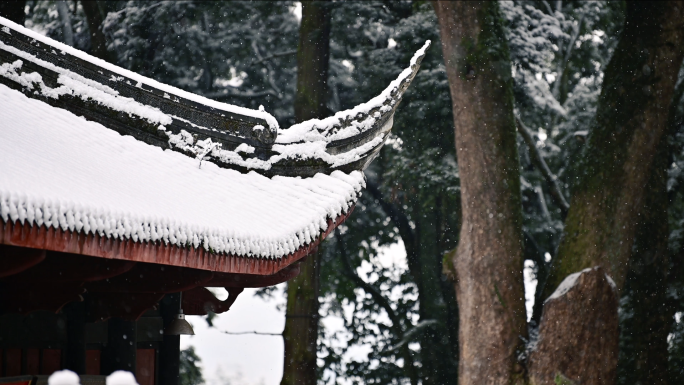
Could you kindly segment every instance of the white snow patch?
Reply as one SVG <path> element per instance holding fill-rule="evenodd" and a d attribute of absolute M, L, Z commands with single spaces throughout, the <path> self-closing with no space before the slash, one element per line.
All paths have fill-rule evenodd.
<path fill-rule="evenodd" d="M 74 56 L 122 76 L 127 77 L 137 82 L 138 86 L 144 84 L 169 94 L 187 99 L 191 101 L 224 111 L 236 114 L 248 116 L 265 120 L 272 130 L 278 130 L 278 123 L 272 115 L 264 111 L 259 111 L 215 101 L 162 83 L 117 66 L 90 55 L 84 52 L 59 42 L 17 24 L 7 19 L 0 17 L 0 24 L 3 30 L 7 29 L 16 31 L 35 40 L 53 47 L 56 49 Z"/>
<path fill-rule="evenodd" d="M 615 282 L 614 281 L 609 275 L 605 274 L 605 276 L 609 284 L 614 291 L 617 291 L 617 287 Z"/>
<path fill-rule="evenodd" d="M 0 164 L 4 165 L 0 178 L 0 218 L 5 221 L 14 221 L 124 240 L 160 242 L 180 246 L 202 247 L 211 251 L 243 256 L 280 258 L 315 240 L 327 227 L 327 221 L 347 212 L 365 185 L 363 172 L 355 171 L 347 174 L 337 170 L 330 175 L 318 174 L 310 178 L 276 177 L 268 178 L 254 172 L 243 174 L 237 171 L 221 168 L 210 162 L 203 162 L 200 168 L 197 160 L 179 153 L 146 144 L 38 100 L 29 98 L 19 91 L 0 85 Z M 211 141 L 201 142 L 205 152 Z M 355 154 L 351 151 L 344 157 L 353 159 Z M 211 147 L 211 153 L 221 150 Z"/>
<path fill-rule="evenodd" d="M 114 372 L 108 376 L 107 375 L 106 381 L 106 385 L 139 385 L 136 380 L 134 376 L 131 372 L 118 370 Z"/>
<path fill-rule="evenodd" d="M 60 370 L 62 371 L 57 371 L 50 375 L 48 379 L 48 385 L 80 385 L 80 380 L 79 376 L 75 373 L 69 370 Z"/>
<path fill-rule="evenodd" d="M 246 143 L 243 143 L 236 147 L 235 152 L 243 152 L 249 154 L 251 154 L 255 152 L 255 148 Z"/>
<path fill-rule="evenodd" d="M 581 274 L 591 271 L 591 268 L 587 268 L 579 272 L 568 275 L 561 283 L 551 296 L 547 298 L 545 302 L 554 299 L 558 298 L 564 295 L 572 289 L 576 284 L 577 280 Z"/>
<path fill-rule="evenodd" d="M 80 98 L 85 101 L 94 101 L 109 108 L 142 118 L 154 124 L 170 124 L 172 121 L 171 117 L 163 113 L 157 108 L 141 104 L 133 99 L 120 96 L 115 90 L 96 82 L 84 78 L 67 70 L 58 70 L 60 74 L 57 81 L 61 86 L 54 88 L 47 86 L 44 82 L 41 75 L 35 72 L 29 73 L 19 71 L 23 65 L 22 59 L 11 63 L 4 63 L 0 65 L 0 75 L 18 83 L 29 90 L 34 90 L 46 97 L 57 98 L 63 95 L 72 95 Z M 0 49 L 12 52 L 27 60 L 34 62 L 42 62 L 41 60 L 0 42 Z M 56 69 L 60 68 L 52 66 Z"/>
<path fill-rule="evenodd" d="M 534 307 L 536 290 L 538 283 L 538 281 L 535 275 L 535 263 L 530 260 L 524 260 L 523 278 L 524 282 L 525 304 L 527 319 L 527 321 L 530 321 L 533 314 L 533 309 Z"/>

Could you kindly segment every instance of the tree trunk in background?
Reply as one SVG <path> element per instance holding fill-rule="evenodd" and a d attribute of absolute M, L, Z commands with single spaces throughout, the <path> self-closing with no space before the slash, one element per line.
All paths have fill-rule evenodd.
<path fill-rule="evenodd" d="M 668 347 L 667 338 L 674 318 L 674 308 L 668 304 L 667 294 L 669 261 L 668 254 L 668 206 L 667 181 L 668 152 L 666 146 L 661 146 L 661 150 L 657 156 L 646 190 L 644 209 L 637 225 L 633 251 L 630 261 L 630 268 L 624 290 L 624 306 L 627 313 L 621 325 L 621 338 L 619 372 L 619 377 L 629 383 L 668 385 Z"/>
<path fill-rule="evenodd" d="M 282 385 L 315 385 L 317 381 L 317 342 L 319 314 L 318 315 L 319 273 L 320 250 L 308 256 L 302 263 L 300 274 L 288 283 L 287 296 L 286 325 L 283 333 L 285 349 Z M 331 12 L 330 4 L 326 2 L 302 2 L 302 18 L 300 28 L 300 38 L 297 59 L 297 89 L 295 97 L 295 121 L 300 122 L 315 118 L 323 118 L 327 113 L 326 103 L 328 94 L 327 81 L 328 77 Z"/>
<path fill-rule="evenodd" d="M 518 354 L 522 351 L 523 339 L 527 335 L 522 268 L 522 221 L 519 164 L 516 142 L 516 129 L 514 119 L 511 68 L 507 43 L 497 2 L 438 2 L 434 3 L 439 22 L 444 56 L 453 105 L 457 157 L 460 175 L 462 207 L 462 222 L 458 248 L 452 260 L 456 275 L 455 286 L 459 312 L 459 384 L 511 384 L 523 381 L 523 368 L 518 362 Z"/>
<path fill-rule="evenodd" d="M 441 199 L 436 198 L 433 207 L 427 207 L 417 204 L 413 205 L 416 209 L 412 214 L 412 218 L 416 218 L 414 234 L 416 240 L 414 262 L 409 268 L 418 288 L 419 312 L 420 322 L 431 320 L 438 321 L 435 325 L 425 329 L 417 340 L 420 344 L 421 369 L 422 385 L 457 385 L 458 361 L 458 329 L 457 318 L 450 319 L 449 317 L 457 314 L 453 283 L 442 279 L 442 253 L 445 249 L 442 244 L 444 221 L 442 217 L 459 211 L 458 208 L 443 208 Z M 442 286 L 451 286 L 446 289 Z"/>
<path fill-rule="evenodd" d="M 25 12 L 26 0 L 20 1 L 9 0 L 5 1 L 0 1 L 0 16 L 16 23 L 23 26 L 25 19 Z"/>
<path fill-rule="evenodd" d="M 319 303 L 318 299 L 319 289 L 320 259 L 320 251 L 310 254 L 301 264 L 300 274 L 288 282 L 287 295 L 286 322 L 283 334 L 285 348 L 283 377 L 280 385 L 315 385 L 317 381 L 317 345 L 319 314 L 318 315 Z"/>
<path fill-rule="evenodd" d="M 296 123 L 316 118 L 324 118 L 328 113 L 326 105 L 328 97 L 328 89 L 327 84 L 330 52 L 331 4 L 327 2 L 302 2 L 302 17 L 300 27 L 300 37 L 297 55 L 297 86 L 294 105 Z"/>
<path fill-rule="evenodd" d="M 545 288 L 545 297 L 549 295 L 567 275 L 595 265 L 603 266 L 621 289 L 625 281 L 635 233 L 654 159 L 667 129 L 668 110 L 684 52 L 684 1 L 665 2 L 627 2 L 626 23 L 617 47 L 606 69 L 595 121 L 591 130 L 581 167 L 583 172 L 573 194 L 562 240 Z"/>
<path fill-rule="evenodd" d="M 58 13 L 62 26 L 62 36 L 65 44 L 70 46 L 74 46 L 74 37 L 73 30 L 71 22 L 71 14 L 67 2 L 63 0 L 57 0 L 56 3 Z"/>
<path fill-rule="evenodd" d="M 86 15 L 90 33 L 91 47 L 90 54 L 111 63 L 116 63 L 112 56 L 107 50 L 105 37 L 102 31 L 102 25 L 105 15 L 104 15 L 99 1 L 81 1 L 81 4 Z"/>

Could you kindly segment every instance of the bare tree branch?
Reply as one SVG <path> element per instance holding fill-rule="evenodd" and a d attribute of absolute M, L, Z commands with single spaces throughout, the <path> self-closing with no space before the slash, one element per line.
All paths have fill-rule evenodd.
<path fill-rule="evenodd" d="M 528 147 L 531 155 L 532 161 L 542 174 L 550 189 L 550 193 L 554 201 L 561 211 L 561 215 L 563 219 L 566 217 L 569 209 L 569 205 L 564 197 L 556 176 L 551 171 L 536 146 L 536 144 L 531 132 L 518 116 L 516 116 L 517 128 Z"/>
<path fill-rule="evenodd" d="M 278 96 L 273 90 L 267 90 L 258 92 L 248 91 L 238 91 L 228 88 L 227 88 L 222 91 L 207 93 L 203 93 L 202 96 L 213 99 L 221 100 L 222 99 L 231 97 L 252 98 L 260 97 L 268 95 Z"/>
<path fill-rule="evenodd" d="M 583 13 L 579 20 L 577 25 L 574 29 L 573 34 L 570 40 L 565 48 L 565 52 L 561 61 L 558 65 L 557 73 L 557 78 L 554 84 L 552 92 L 554 96 L 558 101 L 560 98 L 560 84 L 561 84 L 563 75 L 567 69 L 568 64 L 577 39 L 579 36 L 584 18 L 584 14 Z M 562 51 L 562 47 L 560 50 Z"/>
<path fill-rule="evenodd" d="M 413 340 L 424 330 L 435 325 L 439 324 L 438 320 L 430 319 L 428 320 L 422 321 L 408 330 L 407 331 L 402 339 L 396 344 L 390 347 L 387 351 L 392 351 L 397 350 L 411 342 Z"/>
<path fill-rule="evenodd" d="M 265 60 L 260 53 L 256 40 L 252 40 L 252 44 L 251 45 L 255 53 L 259 59 L 258 63 L 259 61 L 267 69 L 268 73 L 267 79 L 266 79 L 271 86 L 275 92 L 274 94 L 277 98 L 282 99 L 282 92 L 279 87 L 275 84 L 274 80 L 275 76 L 275 72 L 268 60 Z"/>
<path fill-rule="evenodd" d="M 378 201 L 382 208 L 396 226 L 403 241 L 409 258 L 413 258 L 417 255 L 416 242 L 414 233 L 407 216 L 395 205 L 386 200 L 376 184 L 369 180 L 366 183 L 366 188 L 374 198 Z"/>
<path fill-rule="evenodd" d="M 391 330 L 395 337 L 399 342 L 392 347 L 388 351 L 399 350 L 401 355 L 404 360 L 408 375 L 412 385 L 418 385 L 418 376 L 414 365 L 414 361 L 407 343 L 401 343 L 410 337 L 404 331 L 399 317 L 387 298 L 382 294 L 378 288 L 362 279 L 356 272 L 352 266 L 341 233 L 337 227 L 335 230 L 335 236 L 340 255 L 344 268 L 344 274 L 354 282 L 373 298 L 376 303 L 385 310 L 392 324 Z M 409 331 L 415 329 L 412 325 Z"/>
<path fill-rule="evenodd" d="M 403 331 L 399 317 L 391 306 L 389 300 L 384 296 L 382 294 L 378 288 L 362 279 L 355 271 L 352 266 L 342 236 L 337 228 L 335 230 L 335 236 L 338 242 L 337 244 L 340 252 L 340 257 L 344 267 L 344 274 L 373 298 L 377 304 L 385 310 L 392 324 L 392 331 L 397 337 L 399 339 L 403 338 Z"/>
<path fill-rule="evenodd" d="M 236 332 L 222 331 L 222 333 L 230 335 L 239 335 L 252 334 L 256 335 L 275 336 L 281 336 L 282 338 L 282 333 L 274 333 L 260 332 L 254 331 Z"/>
<path fill-rule="evenodd" d="M 286 51 L 278 53 L 273 54 L 265 57 L 262 57 L 258 60 L 253 62 L 253 64 L 258 64 L 269 60 L 278 57 L 292 55 L 297 53 L 297 50 L 289 50 L 291 51 Z"/>

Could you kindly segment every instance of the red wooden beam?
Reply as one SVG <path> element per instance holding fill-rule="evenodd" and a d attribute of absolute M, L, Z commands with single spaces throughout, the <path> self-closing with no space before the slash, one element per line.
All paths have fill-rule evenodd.
<path fill-rule="evenodd" d="M 28 281 L 45 282 L 88 282 L 101 280 L 113 277 L 124 273 L 132 269 L 136 263 L 131 261 L 111 260 L 64 253 L 48 252 L 46 258 L 40 263 L 18 274 L 13 275 L 6 278 L 4 282 L 24 282 Z M 29 254 L 38 252 L 46 253 L 43 250 L 20 248 Z M 20 259 L 27 259 L 26 255 L 22 255 L 18 252 L 16 258 Z"/>
<path fill-rule="evenodd" d="M 340 216 L 333 221 L 329 219 L 327 229 L 311 244 L 300 247 L 297 251 L 279 259 L 253 258 L 222 254 L 211 253 L 202 248 L 188 248 L 169 245 L 162 242 L 138 242 L 128 239 L 111 239 L 103 236 L 33 225 L 27 221 L 22 224 L 18 222 L 5 222 L 0 219 L 0 244 L 98 257 L 102 258 L 159 264 L 219 272 L 262 275 L 272 275 L 309 254 L 317 245 L 349 216 L 353 210 L 353 206 L 347 213 Z"/>
<path fill-rule="evenodd" d="M 27 314 L 33 311 L 42 310 L 57 312 L 66 304 L 73 301 L 83 301 L 82 295 L 85 291 L 82 282 L 62 282 L 58 283 L 34 281 L 4 283 L 0 292 L 0 307 L 3 313 L 12 313 Z"/>
<path fill-rule="evenodd" d="M 191 289 L 201 285 L 211 279 L 214 273 L 204 270 L 192 269 L 180 267 L 145 263 L 138 263 L 136 266 L 125 273 L 109 279 L 88 283 L 86 286 L 89 292 L 111 292 L 134 293 L 173 293 Z"/>
<path fill-rule="evenodd" d="M 243 290 L 242 288 L 228 288 L 229 292 L 229 297 L 223 301 L 217 299 L 210 291 L 203 287 L 198 287 L 193 289 L 183 292 L 182 301 L 182 308 L 185 315 L 207 315 L 209 311 L 219 314 L 228 311 L 238 296 Z"/>
<path fill-rule="evenodd" d="M 272 286 L 289 280 L 297 276 L 300 271 L 300 264 L 297 262 L 283 269 L 272 275 L 265 276 L 261 275 L 220 273 L 215 273 L 211 279 L 203 283 L 203 287 L 222 287 L 226 288 L 231 287 L 250 288 L 254 288 Z"/>

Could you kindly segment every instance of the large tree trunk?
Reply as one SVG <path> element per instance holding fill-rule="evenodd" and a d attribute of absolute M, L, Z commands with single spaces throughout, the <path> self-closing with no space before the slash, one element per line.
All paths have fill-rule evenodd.
<path fill-rule="evenodd" d="M 27 1 L 25 0 L 21 1 L 13 0 L 6 0 L 0 2 L 0 17 L 6 18 L 20 25 L 24 25 L 25 17 L 25 9 Z"/>
<path fill-rule="evenodd" d="M 589 267 L 600 266 L 616 281 L 618 291 L 624 285 L 636 232 L 643 209 L 647 184 L 652 176 L 656 154 L 662 150 L 664 134 L 667 130 L 668 110 L 684 53 L 684 1 L 670 2 L 628 2 L 625 26 L 616 50 L 607 67 L 596 116 L 580 167 L 583 171 L 573 193 L 563 237 L 545 289 L 545 298 L 568 275 Z M 602 344 L 583 344 L 579 348 L 573 334 L 579 320 L 582 334 L 594 337 L 617 334 L 617 325 L 608 317 L 547 317 L 547 302 L 541 324 L 538 349 L 531 357 L 530 378 L 548 384 L 553 373 L 566 371 L 582 384 L 608 384 L 614 381 L 618 345 Z M 617 304 L 607 296 L 575 296 L 569 309 L 598 309 L 617 314 Z M 581 370 L 566 362 L 580 362 L 588 357 L 594 357 Z M 540 356 L 548 365 L 538 365 Z M 658 243 L 658 239 L 650 239 L 648 243 Z M 653 345 L 653 350 L 663 347 Z M 648 248 L 661 247 L 651 244 Z"/>
<path fill-rule="evenodd" d="M 439 22 L 443 49 L 453 106 L 457 157 L 460 175 L 462 207 L 462 223 L 458 248 L 452 260 L 456 275 L 456 291 L 459 313 L 459 384 L 512 384 L 523 380 L 523 369 L 518 360 L 526 330 L 522 268 L 522 222 L 519 165 L 516 143 L 516 132 L 513 109 L 512 79 L 508 47 L 497 2 L 455 2 L 439 1 L 434 3 Z"/>
<path fill-rule="evenodd" d="M 319 251 L 304 259 L 299 276 L 289 282 L 285 328 L 283 333 L 285 346 L 284 369 L 281 385 L 315 385 L 317 381 L 317 345 L 319 309 L 318 295 L 319 291 Z M 295 99 L 295 120 L 299 122 L 315 118 L 323 118 L 327 113 L 326 101 L 328 93 L 327 84 L 329 60 L 329 49 L 331 14 L 330 4 L 326 2 L 302 2 L 302 18 L 300 28 L 300 38 L 297 59 L 297 89 Z"/>
<path fill-rule="evenodd" d="M 74 36 L 71 19 L 71 14 L 68 5 L 65 0 L 57 0 L 56 3 L 58 13 L 62 26 L 62 35 L 64 43 L 70 46 L 74 46 Z"/>
<path fill-rule="evenodd" d="M 623 304 L 626 315 L 621 326 L 621 335 L 619 377 L 626 383 L 637 383 L 659 385 L 668 385 L 668 346 L 667 339 L 674 316 L 674 308 L 668 305 L 669 301 L 667 297 L 669 261 L 668 240 L 669 233 L 668 218 L 667 171 L 668 161 L 667 147 L 661 147 L 647 186 L 643 213 L 639 218 L 632 255 L 630 259 L 630 268 L 625 285 Z"/>
<path fill-rule="evenodd" d="M 581 168 L 581 176 L 572 195 L 571 205 L 565 225 L 564 235 L 545 289 L 547 296 L 568 274 L 597 265 L 603 266 L 620 289 L 625 281 L 639 214 L 643 206 L 645 188 L 651 172 L 654 158 L 660 146 L 667 127 L 668 108 L 684 53 L 684 1 L 665 2 L 627 2 L 626 23 L 618 45 L 606 69 L 595 122 L 591 130 Z"/>
<path fill-rule="evenodd" d="M 295 278 L 288 282 L 287 297 L 286 319 L 285 328 L 283 334 L 285 348 L 283 377 L 280 385 L 317 385 L 317 345 L 319 314 L 318 315 L 319 303 L 318 299 L 319 289 L 320 251 L 316 251 L 307 257 L 302 263 L 300 274 Z"/>

